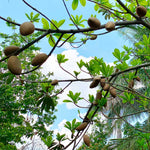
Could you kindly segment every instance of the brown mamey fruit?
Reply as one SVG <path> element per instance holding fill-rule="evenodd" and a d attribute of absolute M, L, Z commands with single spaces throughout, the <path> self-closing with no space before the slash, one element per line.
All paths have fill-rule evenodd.
<path fill-rule="evenodd" d="M 44 53 L 42 53 L 37 55 L 36 55 L 33 59 L 31 63 L 33 66 L 37 66 L 40 65 L 45 62 L 48 57 L 48 55 Z"/>
<path fill-rule="evenodd" d="M 106 30 L 110 32 L 111 31 L 115 29 L 115 23 L 111 21 L 109 22 L 107 22 L 105 26 Z"/>
<path fill-rule="evenodd" d="M 88 135 L 84 135 L 83 138 L 84 143 L 88 146 L 90 146 L 90 139 Z"/>
<path fill-rule="evenodd" d="M 108 91 L 110 87 L 111 86 L 107 83 L 106 83 L 103 88 L 104 91 Z"/>
<path fill-rule="evenodd" d="M 93 17 L 92 17 L 88 19 L 88 25 L 91 27 L 89 28 L 96 29 L 100 28 L 101 24 L 99 20 L 97 18 Z"/>
<path fill-rule="evenodd" d="M 105 86 L 105 78 L 103 78 L 100 80 L 100 84 L 102 88 Z"/>
<path fill-rule="evenodd" d="M 4 49 L 4 53 L 7 57 L 8 56 L 20 49 L 18 46 L 17 46 L 12 45 L 7 47 Z"/>
<path fill-rule="evenodd" d="M 85 129 L 87 127 L 88 123 L 87 122 L 83 122 L 83 123 L 79 125 L 76 129 L 77 131 L 81 131 Z"/>
<path fill-rule="evenodd" d="M 135 79 L 140 82 L 140 77 L 136 77 Z"/>
<path fill-rule="evenodd" d="M 119 70 L 120 69 L 116 68 L 115 72 L 116 74 Z"/>
<path fill-rule="evenodd" d="M 128 84 L 129 89 L 130 88 L 133 88 L 134 86 L 134 80 L 131 80 Z"/>
<path fill-rule="evenodd" d="M 103 92 L 99 91 L 96 93 L 96 97 L 94 102 L 92 103 L 95 105 L 99 104 L 98 103 L 98 99 L 99 101 L 102 97 L 102 93 Z"/>
<path fill-rule="evenodd" d="M 101 79 L 99 76 L 96 76 L 93 80 L 91 84 L 90 83 L 90 88 L 95 88 L 99 83 Z"/>
<path fill-rule="evenodd" d="M 12 73 L 16 75 L 20 75 L 22 70 L 21 65 L 21 63 L 17 56 L 10 56 L 7 63 L 8 68 L 11 72 Z"/>
<path fill-rule="evenodd" d="M 97 35 L 92 35 L 90 38 L 90 40 L 94 40 L 97 39 Z"/>
<path fill-rule="evenodd" d="M 58 80 L 54 79 L 56 80 L 52 80 L 51 85 L 55 86 L 56 85 L 58 84 Z"/>
<path fill-rule="evenodd" d="M 147 11 L 147 9 L 143 6 L 137 6 L 136 11 L 137 15 L 140 17 L 144 17 L 146 15 Z"/>
<path fill-rule="evenodd" d="M 24 36 L 25 36 L 29 35 L 33 33 L 35 29 L 34 24 L 31 22 L 25 22 L 21 24 L 20 29 L 20 34 Z"/>
<path fill-rule="evenodd" d="M 117 96 L 116 89 L 112 87 L 110 87 L 109 91 L 111 95 L 111 96 L 115 98 Z"/>

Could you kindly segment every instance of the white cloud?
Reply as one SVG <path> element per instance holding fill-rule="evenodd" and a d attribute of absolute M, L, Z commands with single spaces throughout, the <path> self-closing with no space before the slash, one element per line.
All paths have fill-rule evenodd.
<path fill-rule="evenodd" d="M 69 79 L 73 79 L 75 78 L 62 70 L 59 66 L 57 60 L 57 55 L 53 53 L 43 65 L 42 67 L 43 67 L 42 71 L 45 75 L 46 74 L 49 72 L 54 72 L 54 75 L 53 79 L 64 80 Z M 70 49 L 68 49 L 62 52 L 62 54 L 66 56 L 65 57 L 69 59 L 68 61 L 61 65 L 66 69 L 66 70 L 73 74 L 73 71 L 81 72 L 77 64 L 81 59 L 86 62 L 90 61 L 92 58 L 93 57 L 89 57 L 87 58 L 83 56 L 79 55 L 80 54 L 76 50 Z M 63 93 L 59 95 L 59 101 L 58 99 L 59 104 L 62 104 L 62 102 L 64 99 L 68 99 L 67 95 L 70 90 L 74 92 L 73 93 L 77 92 L 81 92 L 81 97 L 88 99 L 88 94 L 96 94 L 96 89 L 90 89 L 89 86 L 90 83 L 88 82 L 73 82 Z M 83 72 L 82 71 L 78 77 L 79 78 L 88 78 L 91 76 L 88 74 Z M 66 104 L 68 109 L 77 108 L 74 104 L 70 103 L 68 103 Z M 59 86 L 56 88 L 62 88 L 64 87 L 69 83 L 65 82 L 67 83 L 62 82 L 64 83 L 59 83 Z M 89 104 L 85 101 L 81 101 L 80 100 L 79 105 L 86 106 Z M 66 48 L 71 48 L 66 44 L 63 46 Z M 84 67 L 85 71 L 87 70 Z"/>

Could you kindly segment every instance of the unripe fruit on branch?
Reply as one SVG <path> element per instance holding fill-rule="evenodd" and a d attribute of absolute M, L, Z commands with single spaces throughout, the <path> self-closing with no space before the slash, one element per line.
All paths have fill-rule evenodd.
<path fill-rule="evenodd" d="M 100 91 L 96 93 L 96 100 L 100 100 L 102 97 L 102 92 Z"/>
<path fill-rule="evenodd" d="M 94 40 L 97 39 L 97 35 L 92 35 L 90 38 L 90 40 Z"/>
<path fill-rule="evenodd" d="M 4 49 L 4 53 L 7 57 L 8 56 L 20 49 L 18 46 L 17 46 L 12 45 L 7 47 Z"/>
<path fill-rule="evenodd" d="M 100 84 L 102 88 L 105 86 L 105 78 L 103 78 L 100 80 Z"/>
<path fill-rule="evenodd" d="M 100 28 L 101 24 L 99 20 L 97 18 L 93 17 L 92 17 L 88 19 L 88 25 L 91 27 L 89 28 L 96 29 Z"/>
<path fill-rule="evenodd" d="M 84 135 L 83 138 L 84 143 L 88 146 L 90 146 L 90 139 L 88 135 Z"/>
<path fill-rule="evenodd" d="M 102 97 L 102 93 L 103 92 L 99 91 L 96 93 L 96 97 L 94 102 L 92 103 L 95 105 L 99 104 L 98 103 L 98 99 L 99 101 Z"/>
<path fill-rule="evenodd" d="M 117 96 L 116 89 L 112 87 L 110 87 L 109 91 L 111 95 L 111 96 L 115 98 Z"/>
<path fill-rule="evenodd" d="M 33 59 L 31 63 L 33 66 L 37 66 L 40 65 L 45 62 L 48 57 L 48 55 L 44 53 L 42 53 L 37 55 L 36 55 Z"/>
<path fill-rule="evenodd" d="M 107 83 L 106 83 L 103 88 L 104 91 L 108 91 L 110 87 L 111 86 Z"/>
<path fill-rule="evenodd" d="M 88 123 L 86 122 L 84 122 L 80 124 L 76 129 L 77 131 L 81 131 L 85 129 L 87 127 Z"/>
<path fill-rule="evenodd" d="M 25 22 L 21 24 L 20 29 L 20 34 L 24 36 L 25 36 L 29 35 L 33 33 L 35 29 L 34 24 L 31 22 Z"/>
<path fill-rule="evenodd" d="M 90 83 L 90 88 L 95 88 L 99 83 L 101 79 L 99 76 L 96 76 L 93 80 L 91 84 Z"/>
<path fill-rule="evenodd" d="M 147 11 L 147 9 L 143 6 L 137 6 L 136 11 L 137 15 L 140 17 L 144 17 L 146 15 Z"/>
<path fill-rule="evenodd" d="M 21 63 L 17 56 L 13 56 L 9 57 L 7 64 L 8 68 L 11 72 L 12 73 L 16 75 L 20 75 L 22 70 L 21 65 Z"/>
<path fill-rule="evenodd" d="M 129 89 L 130 88 L 133 88 L 134 86 L 134 80 L 131 80 L 128 84 Z"/>
<path fill-rule="evenodd" d="M 107 22 L 105 26 L 106 30 L 110 32 L 111 31 L 115 29 L 115 23 L 111 21 L 109 22 Z"/>
<path fill-rule="evenodd" d="M 51 85 L 55 86 L 56 85 L 58 84 L 58 80 L 54 79 L 56 80 L 52 80 Z"/>
<path fill-rule="evenodd" d="M 135 79 L 140 82 L 140 77 L 136 77 Z"/>

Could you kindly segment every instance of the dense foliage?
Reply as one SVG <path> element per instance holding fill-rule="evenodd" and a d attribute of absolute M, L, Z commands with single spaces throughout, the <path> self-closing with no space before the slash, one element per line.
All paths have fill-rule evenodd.
<path fill-rule="evenodd" d="M 66 19 L 58 20 L 50 19 L 37 9 L 24 0 L 21 1 L 37 13 L 25 14 L 29 21 L 32 29 L 30 33 L 27 26 L 27 33 L 25 33 L 26 27 L 21 28 L 23 24 L 16 23 L 13 19 L 0 17 L 14 32 L 10 35 L 6 34 L 1 31 L 0 36 L 3 39 L 0 46 L 0 73 L 0 91 L 1 95 L 0 106 L 0 122 L 1 126 L 0 137 L 0 149 L 16 149 L 15 146 L 10 145 L 10 143 L 22 142 L 21 137 L 25 136 L 32 139 L 32 136 L 39 135 L 42 141 L 47 145 L 48 149 L 66 149 L 73 143 L 73 149 L 75 149 L 83 137 L 85 144 L 78 149 L 111 149 L 116 148 L 121 149 L 125 148 L 136 149 L 150 149 L 149 137 L 149 103 L 150 97 L 149 78 L 150 80 L 149 71 L 150 61 L 149 49 L 150 37 L 148 33 L 142 34 L 146 31 L 149 31 L 150 27 L 149 20 L 150 16 L 149 5 L 149 0 L 135 1 L 127 1 L 123 2 L 119 0 L 110 3 L 108 0 L 75 0 L 68 2 L 62 1 L 71 22 L 66 28 L 62 29 Z M 65 55 L 61 54 L 56 55 L 59 66 L 64 72 L 69 74 L 74 79 L 62 80 L 51 80 L 52 72 L 44 76 L 39 69 L 44 62 L 49 58 L 54 51 L 56 47 L 62 47 L 67 41 L 73 48 L 75 44 L 79 44 L 78 48 L 90 40 L 96 40 L 97 36 L 108 34 L 112 31 L 121 29 L 130 28 L 137 31 L 133 37 L 137 35 L 137 38 L 133 38 L 134 42 L 134 47 L 123 46 L 123 51 L 116 48 L 112 53 L 116 60 L 113 62 L 113 66 L 104 62 L 103 58 L 99 58 L 95 57 L 88 62 L 81 60 L 77 62 L 80 72 L 76 70 L 72 73 L 61 66 L 69 60 Z M 91 82 L 90 88 L 94 88 L 98 86 L 98 90 L 96 96 L 89 93 L 89 99 L 87 100 L 80 96 L 82 94 L 71 91 L 67 94 L 68 99 L 64 100 L 65 103 L 72 103 L 81 108 L 78 101 L 88 101 L 87 110 L 82 122 L 77 122 L 75 118 L 71 122 L 67 121 L 65 126 L 71 133 L 71 137 L 67 138 L 65 134 L 61 135 L 59 133 L 56 135 L 57 143 L 53 138 L 53 131 L 46 131 L 46 126 L 51 125 L 56 117 L 55 114 L 58 96 L 75 81 Z M 92 3 L 96 14 L 101 14 L 109 22 L 105 24 L 100 23 L 100 22 L 93 13 L 88 20 L 84 19 L 82 15 L 71 15 L 66 4 L 71 4 L 73 10 L 77 10 L 80 3 L 83 7 L 88 6 L 88 3 Z M 40 47 L 34 44 L 46 37 L 51 48 L 48 54 L 40 57 Z M 147 114 L 148 118 L 143 124 L 138 123 L 133 126 L 129 119 L 133 116 L 144 112 Z M 18 50 L 8 55 L 4 54 L 4 49 L 11 45 L 19 46 Z M 9 64 L 12 55 L 18 56 L 16 60 L 21 62 L 21 73 L 13 73 L 20 68 L 15 60 Z M 92 123 L 96 126 L 91 136 L 90 134 L 91 142 L 86 132 Z M 114 128 L 118 131 L 117 139 L 108 141 Z M 55 90 L 55 85 L 62 82 L 68 83 L 63 89 Z M 33 24 L 40 21 L 42 24 L 41 28 L 34 28 Z M 81 72 L 88 74 L 90 78 L 79 78 Z M 107 118 L 105 121 L 100 120 L 98 114 L 100 114 Z M 67 139 L 69 143 L 64 146 L 61 142 Z M 143 84 L 141 88 L 136 88 L 139 83 Z M 14 31 L 21 29 L 19 33 Z M 74 28 L 69 29 L 69 25 Z M 11 65 L 16 64 L 11 69 Z M 121 137 L 123 133 L 124 138 Z M 36 61 L 35 56 L 38 58 Z"/>

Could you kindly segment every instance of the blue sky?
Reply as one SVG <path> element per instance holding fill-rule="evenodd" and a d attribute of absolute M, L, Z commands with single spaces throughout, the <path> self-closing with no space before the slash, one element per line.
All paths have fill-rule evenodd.
<path fill-rule="evenodd" d="M 61 53 L 65 51 L 67 54 L 71 52 L 73 52 L 72 54 L 75 54 L 75 58 L 77 58 L 77 59 L 82 56 L 84 58 L 88 60 L 88 58 L 95 56 L 99 57 L 99 58 L 103 57 L 104 61 L 108 62 L 106 63 L 111 63 L 115 60 L 112 54 L 112 53 L 115 48 L 122 49 L 123 44 L 128 44 L 117 31 L 115 31 L 108 34 L 98 37 L 97 40 L 91 41 L 89 41 L 84 45 L 78 49 L 70 48 L 69 46 L 68 50 L 66 47 L 60 48 L 55 50 L 54 54 L 56 54 Z M 66 19 L 65 25 L 60 28 L 65 29 L 72 28 L 67 24 L 71 23 L 66 12 L 62 2 L 61 0 L 28 0 L 28 2 L 50 18 L 50 19 L 54 19 L 58 21 L 62 19 Z M 25 13 L 30 13 L 31 11 L 35 12 L 30 8 L 29 8 L 20 0 L 1 0 L 0 7 L 0 15 L 5 18 L 10 17 L 16 20 L 16 22 L 21 23 L 28 21 L 25 15 Z M 85 19 L 88 19 L 92 13 L 97 15 L 97 18 L 101 21 L 101 25 L 107 22 L 103 19 L 103 17 L 96 13 L 93 8 L 93 4 L 91 4 L 88 2 L 86 7 L 79 6 L 76 11 L 73 11 L 70 6 L 71 6 L 71 2 L 73 0 L 67 1 L 66 2 L 71 14 L 80 15 L 82 14 Z M 58 107 L 58 111 L 56 114 L 58 118 L 54 124 L 54 128 L 64 119 L 71 121 L 72 119 L 77 117 L 77 109 L 73 108 L 69 110 L 66 104 L 61 103 Z M 46 38 L 44 38 L 38 43 L 41 48 L 42 48 L 42 52 L 48 53 L 51 48 L 48 43 Z M 2 32 L 11 33 L 12 31 L 8 28 L 5 26 L 5 22 L 1 20 L 0 21 L 0 32 Z M 36 27 L 41 27 L 41 24 L 35 24 Z M 58 79 L 60 74 L 56 72 Z M 82 88 L 78 88 L 83 92 L 84 93 Z M 89 91 L 92 93 L 96 91 L 97 90 L 93 91 Z M 85 111 L 81 111 L 82 114 Z M 76 84 L 77 89 L 79 85 L 77 86 Z M 16 32 L 18 32 L 17 29 Z"/>

